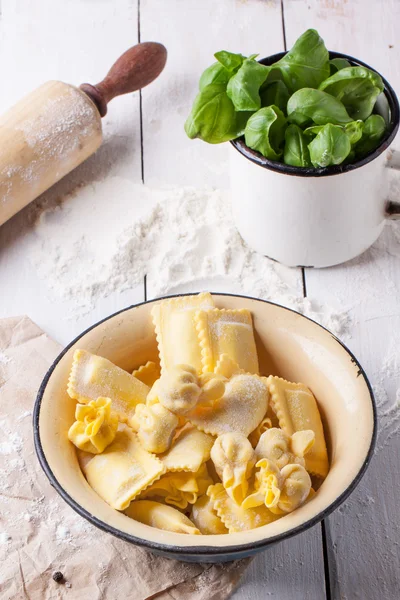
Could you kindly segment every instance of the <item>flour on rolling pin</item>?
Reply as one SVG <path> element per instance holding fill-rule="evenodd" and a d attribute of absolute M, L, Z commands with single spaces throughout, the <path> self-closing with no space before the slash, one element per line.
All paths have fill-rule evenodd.
<path fill-rule="evenodd" d="M 163 70 L 166 60 L 166 50 L 161 44 L 146 42 L 132 47 L 117 60 L 103 81 L 96 85 L 84 84 L 80 88 L 58 81 L 47 82 L 24 98 L 0 118 L 0 225 L 76 167 L 97 150 L 102 141 L 101 117 L 107 113 L 107 104 L 116 96 L 135 91 L 151 83 Z"/>
<path fill-rule="evenodd" d="M 102 140 L 101 117 L 94 103 L 80 90 L 64 83 L 55 81 L 46 83 L 27 96 L 0 119 L 0 193 L 0 223 L 4 222 L 29 202 L 34 199 L 91 155 L 100 145 Z"/>

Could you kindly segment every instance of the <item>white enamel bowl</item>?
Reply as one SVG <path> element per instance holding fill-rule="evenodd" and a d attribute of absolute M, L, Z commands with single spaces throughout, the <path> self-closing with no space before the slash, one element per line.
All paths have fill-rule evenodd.
<path fill-rule="evenodd" d="M 74 448 L 67 438 L 67 432 L 74 419 L 75 402 L 65 393 L 74 350 L 82 348 L 105 357 L 128 371 L 148 360 L 157 360 L 157 346 L 150 314 L 153 302 L 148 302 L 128 308 L 107 318 L 81 334 L 57 358 L 46 375 L 39 391 L 34 412 L 34 429 L 35 445 L 39 460 L 51 483 L 68 504 L 90 522 L 113 535 L 166 556 L 186 561 L 211 562 L 225 561 L 252 555 L 273 544 L 310 528 L 337 508 L 353 490 L 366 470 L 372 454 L 376 432 L 376 413 L 371 387 L 362 368 L 348 349 L 331 333 L 311 320 L 287 308 L 265 301 L 232 295 L 214 294 L 216 305 L 225 308 L 248 308 L 253 314 L 261 372 L 266 375 L 275 374 L 292 381 L 302 381 L 309 386 L 317 398 L 322 415 L 329 448 L 331 466 L 329 474 L 314 498 L 301 508 L 273 523 L 250 531 L 220 536 L 200 536 L 179 534 L 155 529 L 135 521 L 111 508 L 91 489 L 80 470 Z"/>

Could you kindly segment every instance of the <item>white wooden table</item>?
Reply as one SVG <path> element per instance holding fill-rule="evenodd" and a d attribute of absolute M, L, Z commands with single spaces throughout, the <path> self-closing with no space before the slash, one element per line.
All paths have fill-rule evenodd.
<path fill-rule="evenodd" d="M 258 52 L 265 56 L 285 49 L 307 28 L 316 27 L 329 48 L 354 55 L 377 68 L 400 93 L 399 0 L 172 0 L 2 0 L 0 18 L 0 71 L 2 79 L 0 109 L 5 109 L 23 94 L 47 79 L 59 79 L 73 83 L 100 80 L 112 60 L 139 40 L 158 40 L 167 46 L 170 55 L 164 74 L 142 93 L 116 100 L 105 122 L 106 143 L 96 156 L 48 193 L 43 201 L 49 206 L 82 183 L 86 190 L 94 180 L 115 175 L 136 183 L 228 187 L 226 146 L 212 147 L 186 139 L 182 126 L 195 93 L 200 72 L 211 62 L 214 51 L 226 49 L 247 54 Z M 259 600 L 271 597 L 281 600 L 356 600 L 395 600 L 400 597 L 400 509 L 400 439 L 397 433 L 400 374 L 400 231 L 388 226 L 377 244 L 363 256 L 343 266 L 322 270 L 299 270 L 294 295 L 302 291 L 317 302 L 350 308 L 352 335 L 349 345 L 365 368 L 375 388 L 380 414 L 381 430 L 376 455 L 364 479 L 348 501 L 320 525 L 259 555 L 253 562 L 235 595 L 235 600 Z M 47 285 L 30 266 L 24 241 L 32 228 L 25 209 L 0 229 L 0 317 L 26 313 L 59 342 L 67 343 L 85 327 L 125 305 L 144 300 L 145 286 L 103 300 L 90 314 L 73 322 L 64 320 L 69 303 L 49 301 Z M 173 111 L 167 97 L 176 99 Z M 197 290 L 195 281 L 189 291 Z"/>

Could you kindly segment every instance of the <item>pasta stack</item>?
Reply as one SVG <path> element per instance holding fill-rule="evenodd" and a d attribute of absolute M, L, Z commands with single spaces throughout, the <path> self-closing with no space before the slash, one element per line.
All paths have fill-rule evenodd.
<path fill-rule="evenodd" d="M 322 422 L 315 397 L 304 384 L 290 382 L 270 374 L 266 377 L 260 372 L 251 314 L 246 309 L 234 310 L 216 308 L 210 293 L 163 300 L 154 306 L 152 314 L 159 351 L 159 364 L 150 361 L 129 373 L 106 359 L 83 350 L 75 350 L 67 393 L 77 401 L 75 419 L 68 432 L 69 439 L 77 448 L 79 463 L 88 483 L 102 499 L 115 509 L 147 525 L 183 534 L 208 535 L 235 533 L 266 525 L 297 509 L 314 495 L 313 482 L 320 483 L 328 474 L 329 464 Z"/>

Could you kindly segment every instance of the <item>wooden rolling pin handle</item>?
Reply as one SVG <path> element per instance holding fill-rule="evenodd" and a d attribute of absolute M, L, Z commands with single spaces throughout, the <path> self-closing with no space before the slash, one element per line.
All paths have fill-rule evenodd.
<path fill-rule="evenodd" d="M 156 79 L 162 71 L 166 63 L 167 55 L 167 50 L 162 44 L 154 42 L 146 42 L 135 45 L 125 52 L 113 65 L 103 81 L 95 85 L 84 83 L 79 88 L 86 93 L 96 105 L 102 118 L 107 114 L 107 105 L 114 97 L 139 90 L 146 86 Z"/>

